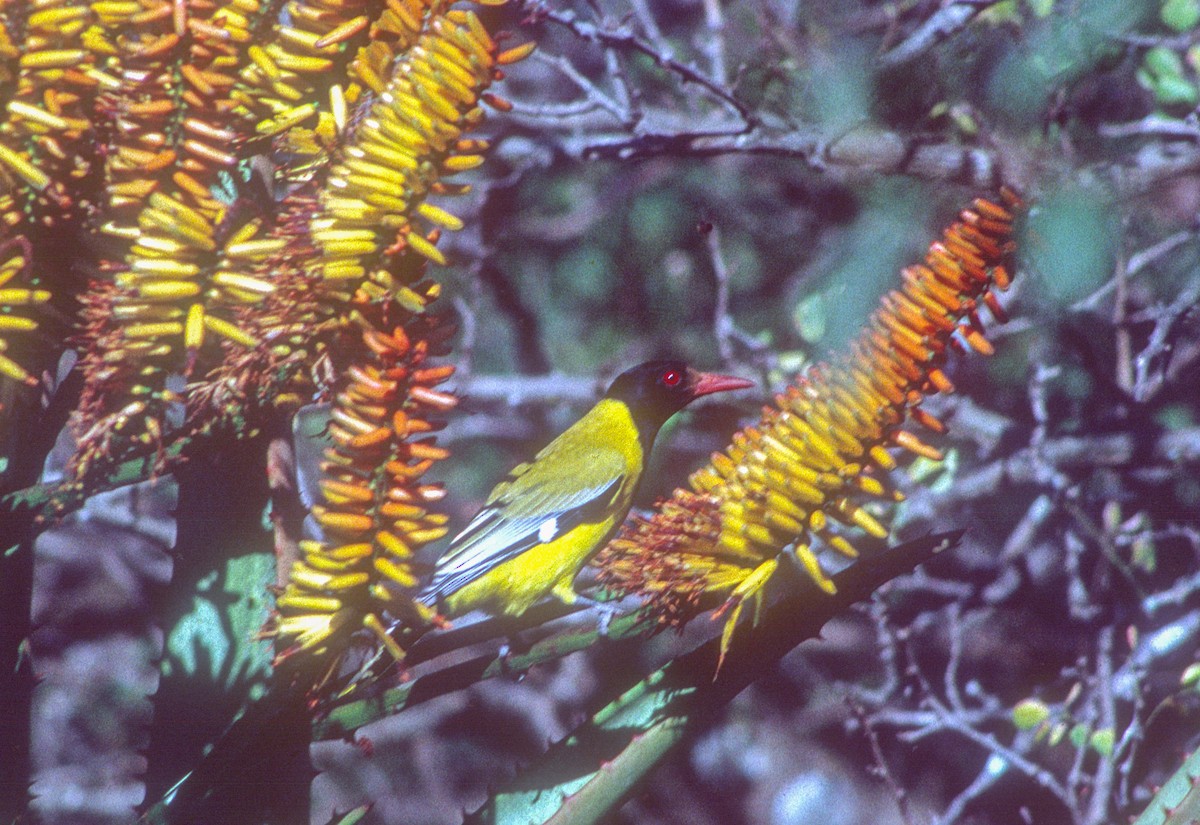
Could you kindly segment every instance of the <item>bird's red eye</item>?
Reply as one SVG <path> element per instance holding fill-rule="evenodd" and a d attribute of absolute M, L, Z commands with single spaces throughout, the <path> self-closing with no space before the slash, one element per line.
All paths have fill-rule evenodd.
<path fill-rule="evenodd" d="M 679 370 L 669 369 L 664 371 L 661 377 L 662 384 L 668 387 L 675 387 L 682 381 L 682 374 Z"/>

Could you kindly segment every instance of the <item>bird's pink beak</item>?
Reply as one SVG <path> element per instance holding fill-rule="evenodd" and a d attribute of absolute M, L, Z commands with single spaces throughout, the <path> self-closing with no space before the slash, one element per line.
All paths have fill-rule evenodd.
<path fill-rule="evenodd" d="M 712 373 L 706 373 L 696 372 L 692 384 L 692 397 L 698 397 L 715 393 L 746 388 L 755 386 L 755 382 L 737 377 Z"/>

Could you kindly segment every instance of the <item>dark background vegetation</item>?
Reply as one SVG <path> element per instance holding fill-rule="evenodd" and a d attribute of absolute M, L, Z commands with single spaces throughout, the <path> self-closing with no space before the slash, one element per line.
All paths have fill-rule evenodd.
<path fill-rule="evenodd" d="M 1200 480 L 1200 221 L 1200 4 L 1195 0 L 1054 0 L 849 2 L 602 0 L 591 3 L 515 3 L 504 23 L 541 44 L 502 89 L 518 105 L 486 126 L 498 141 L 469 201 L 455 205 L 469 226 L 445 245 L 455 264 L 438 274 L 461 321 L 456 386 L 466 397 L 445 435 L 454 525 L 462 524 L 500 474 L 576 416 L 616 371 L 664 351 L 761 380 L 765 392 L 843 345 L 957 210 L 1003 181 L 1034 203 L 1022 230 L 1019 274 L 1004 301 L 1014 320 L 994 331 L 996 356 L 958 359 L 950 374 L 960 391 L 928 405 L 949 423 L 944 464 L 915 463 L 895 519 L 897 540 L 933 529 L 967 528 L 964 545 L 835 621 L 694 733 L 619 813 L 622 823 L 1106 823 L 1135 815 L 1200 737 Z M 243 490 L 214 486 L 196 461 L 181 480 L 109 495 L 38 541 L 33 616 L 35 809 L 47 823 L 128 823 L 150 753 L 152 789 L 165 790 L 164 764 L 187 764 L 259 679 L 252 641 L 270 596 L 214 619 L 228 570 L 218 538 L 238 529 L 233 565 L 259 565 L 264 585 L 274 574 L 250 549 L 270 547 L 267 513 L 247 504 L 266 480 L 242 467 Z M 611 658 L 604 645 L 515 679 L 493 680 L 369 728 L 366 744 L 322 743 L 313 748 L 312 822 L 372 800 L 371 822 L 454 822 L 496 782 L 594 710 Z M 640 505 L 666 494 L 756 406 L 752 394 L 696 409 L 664 436 Z M 265 443 L 214 454 L 213 465 L 228 471 L 230 455 L 264 455 Z M 664 635 L 647 643 L 647 662 L 679 640 Z M 190 677 L 224 691 L 188 694 Z"/>

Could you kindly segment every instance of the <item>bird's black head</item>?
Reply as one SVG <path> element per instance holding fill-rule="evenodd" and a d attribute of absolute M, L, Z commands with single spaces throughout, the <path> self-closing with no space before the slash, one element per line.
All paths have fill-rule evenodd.
<path fill-rule="evenodd" d="M 621 401 L 628 405 L 644 437 L 651 442 L 659 428 L 674 414 L 696 398 L 708 394 L 753 386 L 753 382 L 736 377 L 696 371 L 679 360 L 657 360 L 642 363 L 618 375 L 607 390 L 606 397 Z"/>

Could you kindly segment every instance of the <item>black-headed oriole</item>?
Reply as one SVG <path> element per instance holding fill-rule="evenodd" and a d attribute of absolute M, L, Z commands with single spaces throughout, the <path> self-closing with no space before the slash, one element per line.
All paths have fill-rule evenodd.
<path fill-rule="evenodd" d="M 491 492 L 483 508 L 451 542 L 421 598 L 450 617 L 478 609 L 493 615 L 517 616 L 550 593 L 569 605 L 579 598 L 572 587 L 575 576 L 623 522 L 629 510 L 656 434 L 669 418 L 699 396 L 753 386 L 753 382 L 730 376 L 698 372 L 676 359 L 645 362 L 619 375 L 596 405 L 528 462 L 517 465 Z"/>

